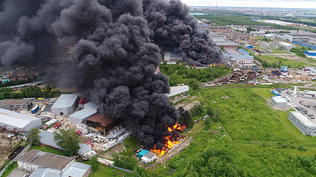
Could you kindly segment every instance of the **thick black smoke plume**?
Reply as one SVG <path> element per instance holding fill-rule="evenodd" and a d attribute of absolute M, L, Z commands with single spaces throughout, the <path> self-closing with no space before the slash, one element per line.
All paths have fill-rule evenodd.
<path fill-rule="evenodd" d="M 155 144 L 158 148 L 162 148 L 164 141 L 163 137 L 170 135 L 166 126 L 172 125 L 178 121 L 179 117 L 178 113 L 174 107 L 170 106 L 170 99 L 164 95 L 170 91 L 167 77 L 161 73 L 155 74 L 160 62 L 160 51 L 159 47 L 170 48 L 180 53 L 190 61 L 205 64 L 220 61 L 221 54 L 208 37 L 207 33 L 198 29 L 197 21 L 188 14 L 189 10 L 187 6 L 178 1 L 124 0 L 31 0 L 27 1 L 15 0 L 2 0 L 0 7 L 0 57 L 2 65 L 25 64 L 41 63 L 60 55 L 60 46 L 72 48 L 72 57 L 64 62 L 59 77 L 68 79 L 68 83 L 74 83 L 85 96 L 99 104 L 101 112 L 108 116 L 121 119 L 127 128 L 132 129 L 134 134 L 145 147 L 152 148 Z"/>

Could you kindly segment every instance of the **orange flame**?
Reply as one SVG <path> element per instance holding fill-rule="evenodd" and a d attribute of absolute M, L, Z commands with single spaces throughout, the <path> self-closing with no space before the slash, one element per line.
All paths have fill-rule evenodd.
<path fill-rule="evenodd" d="M 159 157 L 163 156 L 163 155 L 175 145 L 180 143 L 180 138 L 186 139 L 184 138 L 186 137 L 179 136 L 181 137 L 176 137 L 172 138 L 174 139 L 173 141 L 171 136 L 167 136 L 164 138 L 165 142 L 164 147 L 162 149 L 158 149 L 155 144 L 154 147 L 154 148 L 150 150 L 150 151 L 154 153 Z M 171 132 L 174 130 L 177 130 L 182 131 L 186 129 L 186 126 L 184 125 L 180 126 L 182 125 L 177 123 L 171 127 L 168 127 L 168 131 Z"/>

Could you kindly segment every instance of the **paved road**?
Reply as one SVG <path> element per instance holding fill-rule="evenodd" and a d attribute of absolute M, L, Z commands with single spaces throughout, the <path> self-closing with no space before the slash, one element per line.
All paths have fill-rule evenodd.
<path fill-rule="evenodd" d="M 3 173 L 8 166 L 10 164 L 15 161 L 16 161 L 17 157 L 18 158 L 27 151 L 28 151 L 28 150 L 31 146 L 31 144 L 28 144 L 14 159 L 9 162 L 11 163 L 8 163 L 6 167 L 1 170 L 0 175 L 1 177 Z"/>

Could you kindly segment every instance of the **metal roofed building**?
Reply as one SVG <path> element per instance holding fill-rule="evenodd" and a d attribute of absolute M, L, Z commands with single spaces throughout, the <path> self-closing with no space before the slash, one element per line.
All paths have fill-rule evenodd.
<path fill-rule="evenodd" d="M 316 59 L 316 51 L 306 51 L 304 52 L 305 56 L 305 57 L 309 58 L 313 58 Z"/>
<path fill-rule="evenodd" d="M 278 46 L 279 46 L 287 50 L 289 50 L 293 48 L 295 48 L 295 46 L 291 44 L 283 42 L 279 42 Z"/>
<path fill-rule="evenodd" d="M 32 108 L 32 101 L 36 100 L 33 98 L 24 98 L 22 99 L 9 99 L 1 100 L 0 103 L 0 108 L 2 108 L 7 109 L 12 111 L 15 110 L 29 109 Z"/>
<path fill-rule="evenodd" d="M 169 97 L 171 97 L 185 92 L 189 91 L 189 86 L 185 85 L 183 86 L 176 86 L 170 87 L 170 93 L 166 95 Z"/>
<path fill-rule="evenodd" d="M 272 104 L 277 107 L 287 107 L 287 103 L 286 99 L 285 99 L 280 96 L 275 96 L 277 97 L 273 97 L 271 101 Z"/>
<path fill-rule="evenodd" d="M 77 162 L 72 163 L 68 168 L 67 168 L 63 171 L 62 176 L 63 177 L 87 177 L 92 173 L 91 168 L 91 166 L 89 165 Z"/>
<path fill-rule="evenodd" d="M 116 139 L 126 131 L 126 128 L 123 128 L 119 130 L 118 131 L 113 133 L 114 134 L 110 134 L 106 137 L 109 139 Z"/>
<path fill-rule="evenodd" d="M 45 152 L 32 149 L 23 154 L 22 156 L 17 159 L 18 165 L 19 167 L 33 171 L 39 167 L 44 167 L 62 171 L 71 163 L 75 161 L 75 159 L 73 158 L 57 155 Z"/>
<path fill-rule="evenodd" d="M 19 113 L 4 109 L 0 109 L 0 126 L 4 126 L 8 129 L 16 129 L 20 131 L 24 131 L 28 132 L 33 128 L 40 127 L 42 126 L 42 122 L 40 118 L 35 118 L 35 117 Z"/>
<path fill-rule="evenodd" d="M 242 55 L 240 53 L 233 49 L 228 48 L 224 50 L 229 54 L 227 55 Z"/>
<path fill-rule="evenodd" d="M 27 169 L 34 172 L 29 177 L 50 177 L 54 176 L 65 177 L 73 176 L 80 177 L 88 177 L 91 173 L 91 167 L 92 166 L 76 162 L 74 158 L 67 157 L 53 154 L 46 152 L 31 149 L 23 154 L 22 156 L 17 159 L 18 164 L 19 168 Z"/>
<path fill-rule="evenodd" d="M 78 100 L 78 94 L 62 94 L 57 100 L 51 108 L 51 112 L 56 115 L 58 116 L 63 115 L 68 115 L 72 114 L 75 110 L 77 106 Z"/>
<path fill-rule="evenodd" d="M 214 42 L 220 49 L 223 45 L 223 48 L 231 48 L 237 50 L 237 46 L 238 46 L 235 42 L 231 41 L 214 41 Z"/>
<path fill-rule="evenodd" d="M 83 122 L 90 117 L 98 113 L 97 112 L 96 110 L 82 109 L 84 110 L 81 110 L 70 115 L 69 116 L 70 123 L 82 125 L 84 126 Z"/>
<path fill-rule="evenodd" d="M 140 158 L 142 158 L 145 154 L 149 152 L 148 150 L 143 150 L 141 151 L 136 155 Z"/>
<path fill-rule="evenodd" d="M 146 163 L 150 163 L 154 161 L 156 158 L 157 160 L 157 156 L 153 153 L 149 151 L 149 152 L 142 156 L 144 157 L 141 158 L 142 162 Z"/>
<path fill-rule="evenodd" d="M 94 110 L 98 112 L 99 110 L 99 105 L 97 105 L 97 104 L 90 101 L 91 102 L 89 102 L 85 104 L 84 105 L 84 109 L 90 110 Z"/>
<path fill-rule="evenodd" d="M 238 49 L 238 52 L 243 55 L 249 55 L 249 53 L 243 49 Z"/>
<path fill-rule="evenodd" d="M 89 129 L 95 132 L 97 132 L 105 135 L 107 131 L 108 131 L 113 128 L 118 124 L 118 119 L 114 118 L 108 117 L 99 113 L 87 119 L 86 123 Z"/>
<path fill-rule="evenodd" d="M 57 149 L 62 150 L 62 148 L 58 146 L 56 142 L 54 141 L 54 137 L 53 132 L 41 130 L 40 134 L 39 132 L 40 137 L 40 141 L 41 145 L 46 146 L 48 146 Z M 91 151 L 91 147 L 92 146 L 80 143 L 79 144 L 80 148 L 77 153 L 79 155 L 83 155 L 90 151 Z"/>
<path fill-rule="evenodd" d="M 297 111 L 291 111 L 288 118 L 301 132 L 305 135 L 315 136 L 316 134 L 316 123 L 310 120 L 305 116 L 301 113 Z"/>
<path fill-rule="evenodd" d="M 312 91 L 306 90 L 303 92 L 301 92 L 301 96 L 302 96 L 306 98 L 316 98 L 316 91 Z"/>

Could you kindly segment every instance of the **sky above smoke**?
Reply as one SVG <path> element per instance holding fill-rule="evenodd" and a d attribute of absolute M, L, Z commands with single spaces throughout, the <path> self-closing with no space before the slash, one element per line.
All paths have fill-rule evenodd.
<path fill-rule="evenodd" d="M 27 1 L 15 0 L 2 0 L 0 7 L 0 63 L 4 65 L 44 63 L 49 59 L 59 56 L 60 50 L 55 49 L 61 47 L 72 47 L 71 59 L 63 62 L 59 68 L 55 69 L 55 74 L 49 74 L 59 77 L 63 84 L 76 86 L 84 96 L 100 105 L 101 112 L 108 116 L 121 119 L 127 128 L 132 129 L 133 133 L 145 147 L 151 148 L 155 145 L 160 149 L 163 145 L 164 137 L 170 134 L 166 127 L 176 123 L 179 117 L 178 113 L 174 107 L 170 106 L 170 100 L 165 94 L 170 90 L 167 76 L 160 73 L 154 74 L 161 60 L 161 51 L 166 49 L 174 51 L 182 55 L 188 63 L 205 64 L 221 61 L 221 53 L 208 36 L 206 31 L 199 30 L 197 22 L 189 13 L 189 8 L 177 0 L 166 1 L 160 0 L 51 0 L 31 0 Z M 178 134 L 174 130 L 173 134 Z"/>

